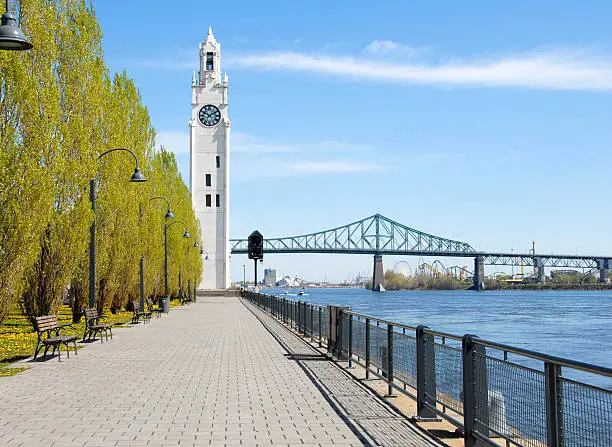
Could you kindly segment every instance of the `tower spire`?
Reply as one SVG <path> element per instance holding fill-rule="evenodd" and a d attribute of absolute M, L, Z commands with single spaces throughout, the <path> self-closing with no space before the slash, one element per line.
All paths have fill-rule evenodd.
<path fill-rule="evenodd" d="M 210 25 L 208 28 L 208 32 L 207 37 L 204 43 L 208 43 L 208 42 L 216 44 L 217 43 L 213 33 L 212 28 Z"/>

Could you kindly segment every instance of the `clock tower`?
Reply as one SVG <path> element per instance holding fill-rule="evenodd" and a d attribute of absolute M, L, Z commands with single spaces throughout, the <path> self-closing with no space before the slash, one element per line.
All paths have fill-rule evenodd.
<path fill-rule="evenodd" d="M 193 73 L 192 84 L 192 110 L 190 123 L 190 188 L 194 209 L 201 226 L 200 242 L 203 249 L 203 279 L 198 288 L 207 290 L 218 289 L 227 289 L 230 285 L 229 205 L 230 129 L 230 121 L 228 115 L 228 78 L 226 73 L 222 78 L 220 66 L 221 45 L 216 40 L 209 26 L 207 38 L 199 47 L 200 69 L 197 77 Z"/>

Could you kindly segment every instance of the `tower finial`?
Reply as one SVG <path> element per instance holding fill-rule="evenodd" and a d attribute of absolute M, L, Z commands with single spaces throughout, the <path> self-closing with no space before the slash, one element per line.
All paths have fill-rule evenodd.
<path fill-rule="evenodd" d="M 216 44 L 217 43 L 215 38 L 213 34 L 212 28 L 210 25 L 208 28 L 208 34 L 206 38 L 205 44 L 209 42 Z"/>

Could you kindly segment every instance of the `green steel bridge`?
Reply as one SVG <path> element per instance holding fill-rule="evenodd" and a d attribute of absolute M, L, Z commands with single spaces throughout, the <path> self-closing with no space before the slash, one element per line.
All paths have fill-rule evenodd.
<path fill-rule="evenodd" d="M 595 256 L 519 253 L 490 252 L 476 251 L 470 244 L 433 235 L 403 225 L 379 214 L 371 216 L 343 226 L 305 235 L 264 239 L 264 253 L 272 254 L 277 253 L 363 254 L 374 255 L 373 287 L 378 288 L 383 282 L 383 272 L 382 255 L 430 256 L 443 257 L 465 257 L 474 259 L 474 269 L 473 280 L 475 289 L 481 289 L 484 278 L 484 265 L 532 266 L 536 268 L 538 280 L 543 281 L 545 276 L 544 271 L 545 267 L 560 267 L 598 269 L 600 273 L 600 282 L 605 282 L 608 271 L 612 264 L 612 256 Z M 248 254 L 248 239 L 230 239 L 231 252 L 235 254 Z"/>

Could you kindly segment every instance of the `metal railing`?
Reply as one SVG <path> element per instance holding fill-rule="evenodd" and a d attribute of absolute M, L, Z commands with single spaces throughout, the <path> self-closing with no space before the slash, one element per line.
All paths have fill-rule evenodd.
<path fill-rule="evenodd" d="M 320 346 L 325 346 L 329 354 L 365 368 L 366 379 L 372 375 L 386 381 L 388 396 L 398 391 L 411 397 L 417 401 L 417 419 L 428 420 L 445 419 L 463 431 L 466 446 L 489 445 L 495 446 L 558 447 L 590 447 L 612 445 L 612 390 L 570 378 L 563 372 L 579 373 L 601 379 L 612 378 L 612 369 L 556 357 L 483 339 L 473 335 L 460 336 L 433 330 L 425 326 L 409 326 L 353 312 L 348 307 L 324 306 L 297 300 L 245 291 L 241 295 Z"/>

